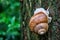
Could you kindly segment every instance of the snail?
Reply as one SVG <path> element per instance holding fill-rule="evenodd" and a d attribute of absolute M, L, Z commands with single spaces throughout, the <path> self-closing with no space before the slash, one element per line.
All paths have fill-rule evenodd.
<path fill-rule="evenodd" d="M 34 12 L 34 13 L 29 22 L 29 26 L 30 30 L 41 35 L 45 34 L 48 30 L 49 26 L 48 24 L 51 22 L 52 18 L 50 17 L 49 16 L 49 11 L 44 9 L 45 8 L 37 8 Z"/>

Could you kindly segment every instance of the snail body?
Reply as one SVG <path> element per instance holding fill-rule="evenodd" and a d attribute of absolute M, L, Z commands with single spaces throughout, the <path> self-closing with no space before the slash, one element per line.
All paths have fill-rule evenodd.
<path fill-rule="evenodd" d="M 51 20 L 51 17 L 49 17 L 46 11 L 47 10 L 45 10 L 42 8 L 38 9 L 36 9 L 33 16 L 31 18 L 29 24 L 30 30 L 39 34 L 43 34 L 47 32 L 48 30 L 48 24 Z"/>

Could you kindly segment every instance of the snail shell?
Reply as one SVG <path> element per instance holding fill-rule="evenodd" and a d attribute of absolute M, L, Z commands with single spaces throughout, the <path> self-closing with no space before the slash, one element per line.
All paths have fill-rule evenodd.
<path fill-rule="evenodd" d="M 45 14 L 45 12 L 41 11 L 37 12 L 35 12 L 35 13 L 31 18 L 29 24 L 30 30 L 34 32 L 42 35 L 43 34 L 47 32 L 48 30 L 48 15 Z"/>

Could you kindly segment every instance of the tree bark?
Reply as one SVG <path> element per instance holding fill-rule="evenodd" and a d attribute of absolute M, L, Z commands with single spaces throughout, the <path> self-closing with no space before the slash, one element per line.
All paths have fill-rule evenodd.
<path fill-rule="evenodd" d="M 54 2 L 53 0 L 51 1 L 47 0 L 49 1 L 43 0 L 23 0 L 23 5 L 22 3 L 23 7 L 23 12 L 22 10 L 23 14 L 22 12 L 23 16 L 22 14 L 23 21 L 23 25 L 25 25 L 21 27 L 24 27 L 21 29 L 25 30 L 23 32 L 23 37 L 24 39 L 22 40 L 57 40 L 56 34 L 57 35 L 56 33 L 57 29 L 56 23 L 57 17 L 57 13 L 56 0 Z M 46 10 L 51 2 L 51 6 L 50 6 L 52 10 L 53 8 L 54 13 L 52 12 L 50 16 L 52 15 L 52 21 L 49 25 L 49 29 L 47 33 L 43 35 L 39 35 L 30 31 L 29 26 L 29 21 L 31 17 L 32 16 L 35 9 L 39 7 L 44 7 Z M 50 11 L 51 11 L 51 10 L 50 9 Z M 53 14 L 54 14 L 54 15 L 53 16 Z"/>

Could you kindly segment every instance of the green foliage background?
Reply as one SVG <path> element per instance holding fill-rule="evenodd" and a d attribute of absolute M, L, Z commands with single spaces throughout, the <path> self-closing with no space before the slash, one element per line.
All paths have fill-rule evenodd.
<path fill-rule="evenodd" d="M 21 22 L 19 21 L 21 20 L 20 17 L 21 19 L 20 14 L 20 4 L 19 0 L 0 0 L 0 40 L 18 40 L 18 37 L 15 36 L 20 36 L 20 26 Z"/>

